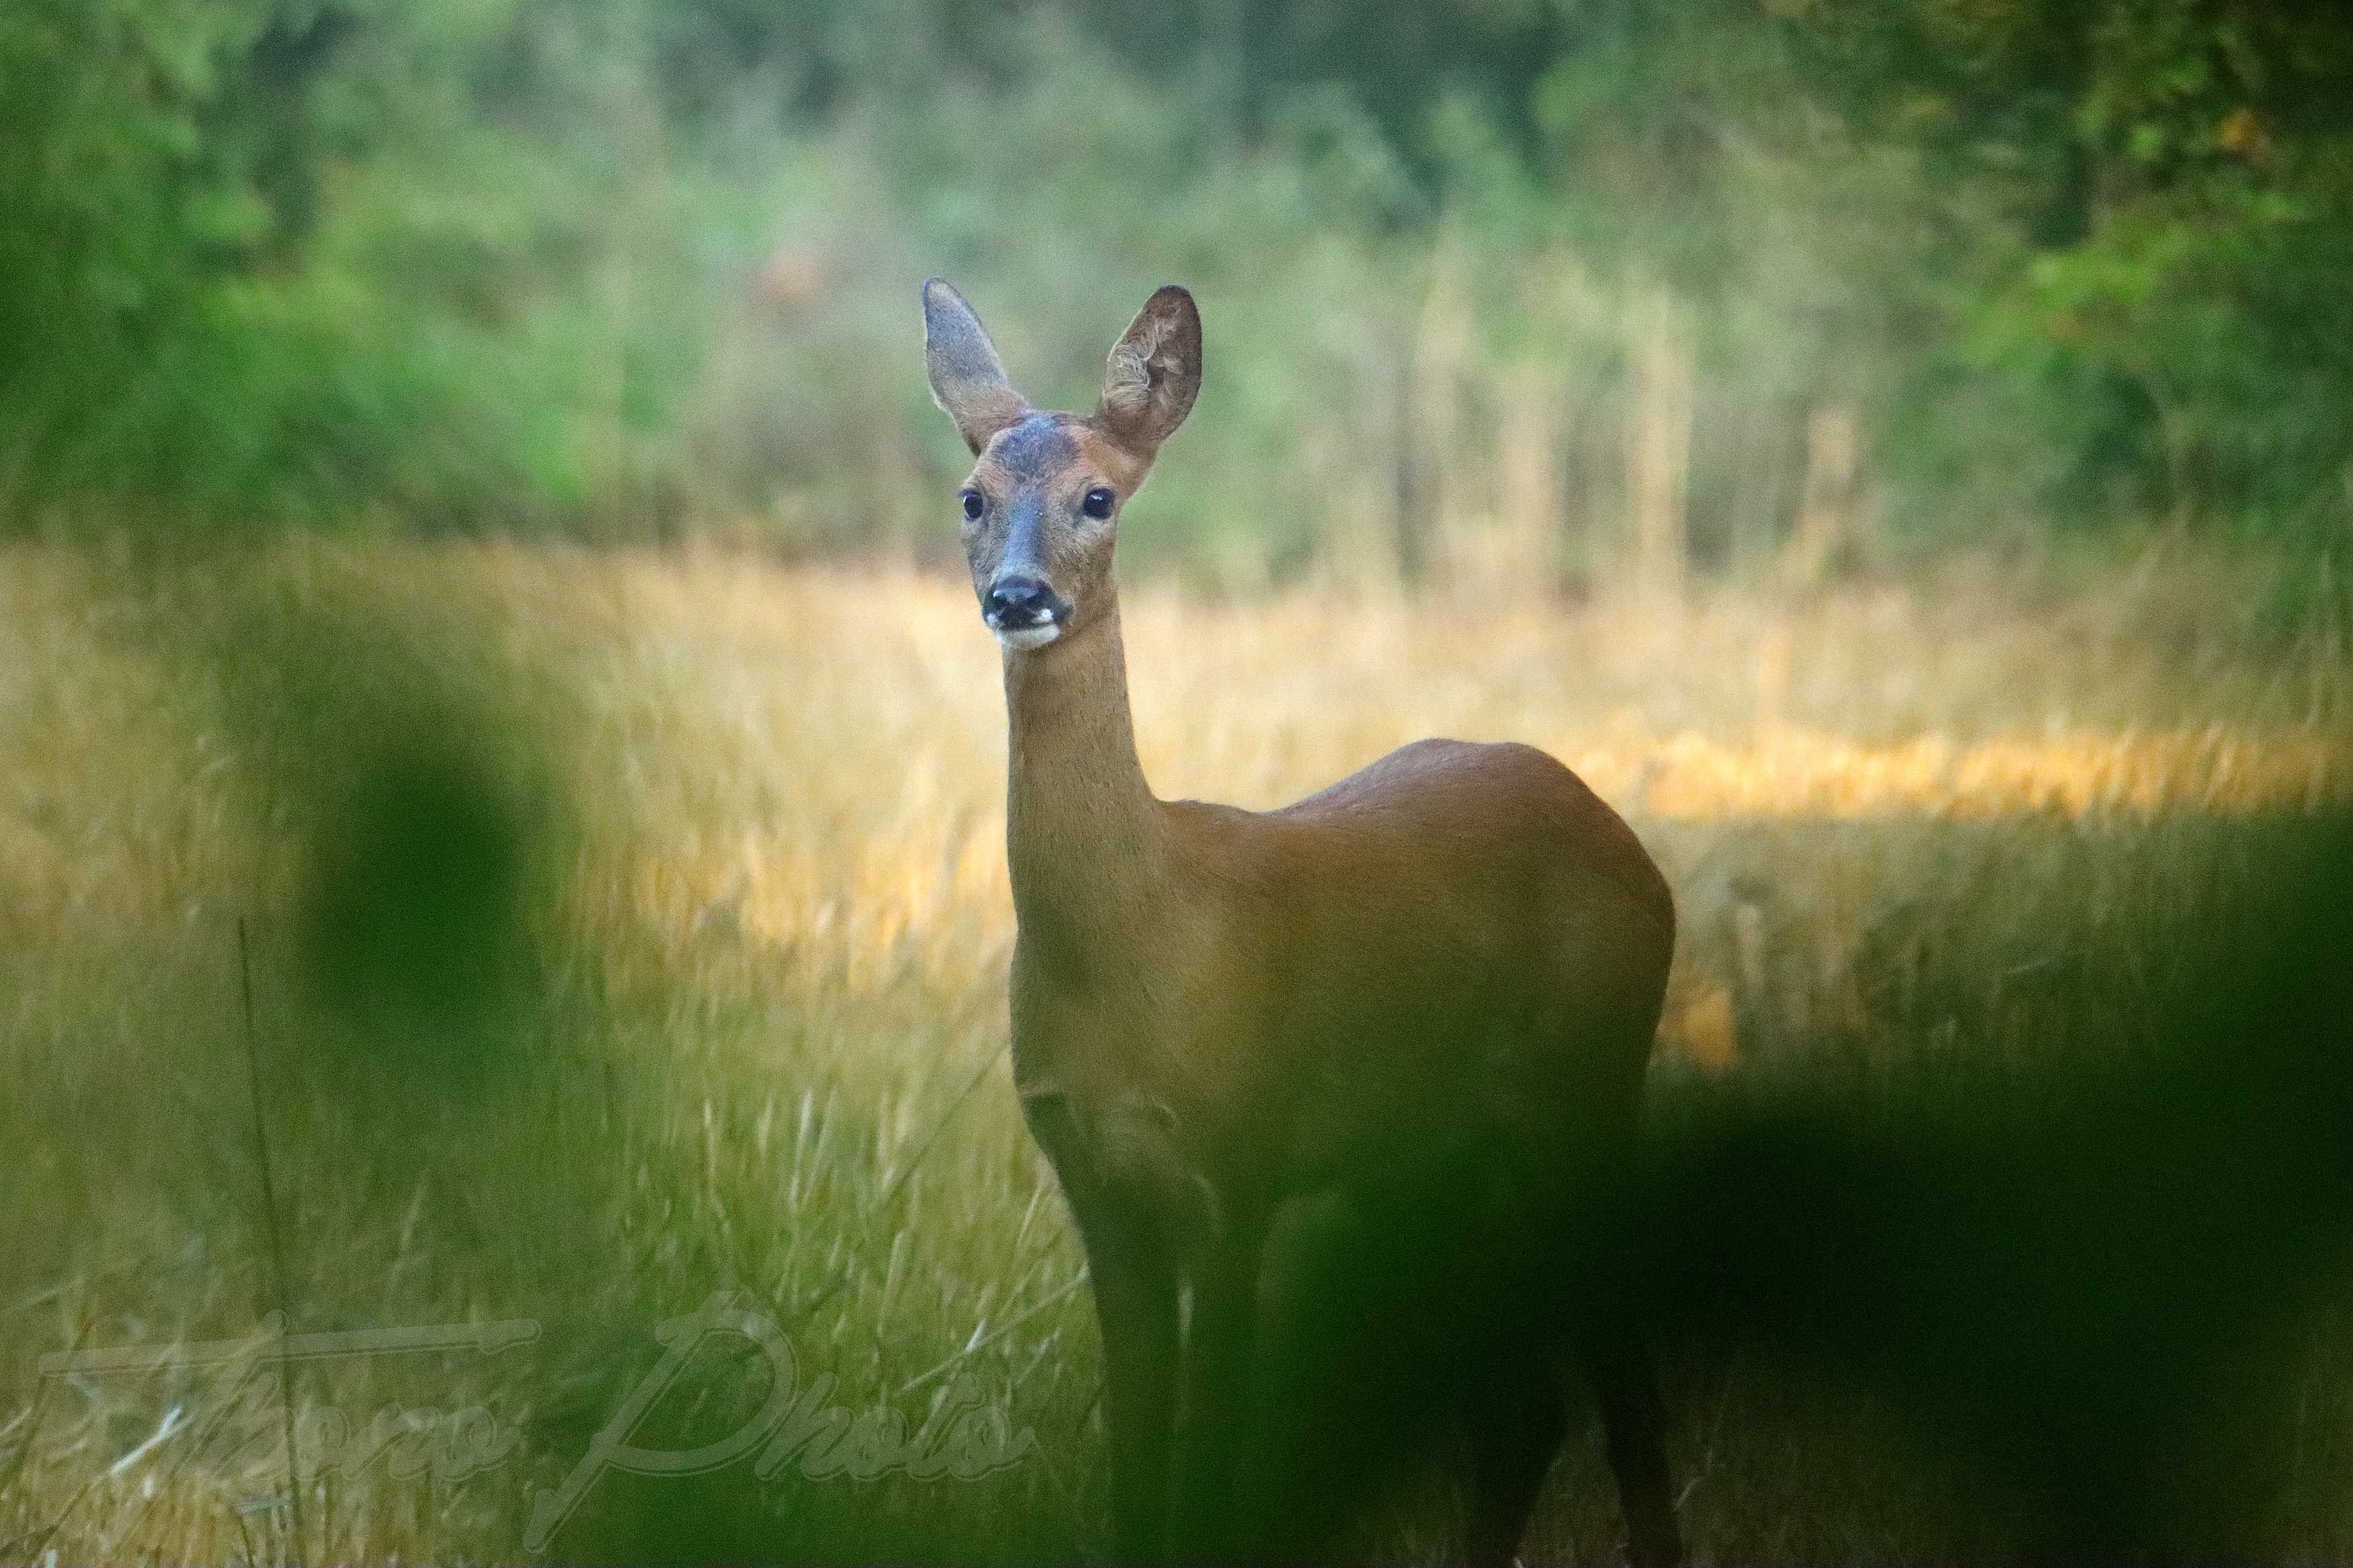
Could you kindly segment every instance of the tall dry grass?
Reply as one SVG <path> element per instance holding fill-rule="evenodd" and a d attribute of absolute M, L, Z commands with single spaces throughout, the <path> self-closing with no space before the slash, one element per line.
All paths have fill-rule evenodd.
<path fill-rule="evenodd" d="M 1067 1558 L 1104 1542 L 1093 1342 L 1075 1249 L 1004 1075 L 1003 725 L 997 655 L 960 584 L 908 574 L 779 570 L 745 557 L 303 544 L 190 564 L 19 550 L 0 562 L 0 1133 L 16 1155 L 0 1242 L 0 1556 L 85 1561 L 482 1560 L 521 1557 L 533 1489 L 555 1485 L 659 1351 L 652 1327 L 730 1286 L 774 1317 L 840 1405 L 921 1423 L 959 1378 L 1036 1439 L 1024 1460 L 977 1480 L 605 1477 L 553 1543 L 560 1557 Z M 1683 931 L 1658 1079 L 1868 1072 L 1923 1052 L 2017 1054 L 2127 1043 L 2179 995 L 2201 937 L 2294 842 L 2297 818 L 2353 792 L 2341 626 L 2333 610 L 2279 624 L 2230 613 L 2210 581 L 2164 569 L 2063 592 L 1959 568 L 1931 584 L 1694 604 L 1409 603 L 1377 587 L 1224 605 L 1145 587 L 1126 604 L 1139 739 L 1160 792 L 1272 805 L 1424 733 L 1531 740 L 1569 761 L 1635 822 L 1676 885 Z M 1694 1541 L 1714 1561 L 1950 1553 L 1978 1537 L 1950 1479 L 1905 1456 L 1885 1413 L 1740 1363 L 1678 1373 L 1676 1438 Z M 266 1394 L 267 1229 L 288 1255 L 295 1332 L 532 1321 L 524 1346 L 295 1363 L 290 1391 L 312 1458 L 297 1541 L 276 1428 L 172 1426 L 222 1407 L 217 1372 L 43 1376 L 36 1358 L 70 1347 L 234 1340 Z M 2348 1541 L 2343 1399 L 2317 1395 L 2289 1539 L 2321 1554 Z M 691 1447 L 764 1396 L 741 1358 L 709 1357 L 638 1436 Z M 1599 1450 L 1582 1439 L 1563 1462 L 1537 1546 L 1586 1558 L 1615 1540 Z M 265 1126 L 283 1212 L 260 1212 L 236 968 L 237 921 L 252 931 Z M 418 1458 L 470 1405 L 515 1442 L 470 1475 Z M 1446 1500 L 1433 1491 L 1385 1526 L 1421 1554 L 1440 1550 Z M 322 1470 L 336 1434 L 383 1417 L 413 1439 Z M 466 914 L 460 932 L 365 923 L 406 898 Z M 507 868 L 487 882 L 447 871 L 460 850 Z"/>

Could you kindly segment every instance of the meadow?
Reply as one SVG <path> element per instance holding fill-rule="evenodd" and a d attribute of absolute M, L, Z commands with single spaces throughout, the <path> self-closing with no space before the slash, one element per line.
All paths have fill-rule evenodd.
<path fill-rule="evenodd" d="M 1107 1522 L 1093 1329 L 1076 1244 L 1009 1093 L 999 658 L 961 582 L 910 571 L 784 567 L 746 553 L 295 542 L 198 559 L 22 546 L 0 553 L 0 1133 L 16 1172 L 0 1236 L 0 1561 L 1064 1560 L 1103 1551 Z M 2353 797 L 2344 593 L 2327 574 L 2156 550 L 2129 571 L 1955 562 L 1915 582 L 1567 603 L 1306 585 L 1237 601 L 1145 583 L 1125 595 L 1138 737 L 1158 791 L 1271 806 L 1424 733 L 1535 742 L 1567 762 L 1626 814 L 1670 874 L 1683 922 L 1652 1092 L 1664 1120 L 1690 1095 L 1818 1080 L 1863 1084 L 1928 1062 L 2127 1049 L 2179 1005 L 2216 931 L 2242 920 L 2314 816 Z M 2005 1525 L 1882 1403 L 1737 1347 L 1672 1358 L 1668 1388 L 1685 1529 L 1702 1563 L 1999 1556 Z M 2353 1331 L 2333 1311 L 2297 1329 L 2297 1403 L 2272 1538 L 2300 1561 L 2353 1552 Z M 1530 1557 L 1608 1561 L 1618 1528 L 1597 1436 L 1581 1429 L 1555 1476 Z M 1451 1500 L 1440 1479 L 1370 1526 L 1389 1551 L 1442 1557 Z M 578 1468 L 617 1443 L 679 1454 L 743 1430 L 761 1438 L 684 1475 Z M 775 1344 L 787 1344 L 800 1405 L 774 1420 Z M 692 1329 L 721 1290 L 732 1322 L 773 1337 Z"/>

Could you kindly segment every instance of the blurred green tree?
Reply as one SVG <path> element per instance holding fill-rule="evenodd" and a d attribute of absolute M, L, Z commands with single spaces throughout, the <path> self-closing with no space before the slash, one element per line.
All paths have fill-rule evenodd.
<path fill-rule="evenodd" d="M 0 517 L 15 529 L 329 523 L 647 536 L 737 517 L 797 549 L 903 543 L 944 468 L 905 361 L 912 280 L 961 268 L 1017 337 L 1033 329 L 1053 373 L 1074 379 L 1099 325 L 1068 308 L 1182 274 L 1209 290 L 1226 416 L 1196 434 L 1219 474 L 1175 499 L 1208 521 L 1160 542 L 1230 578 L 1293 569 L 1351 528 L 1411 537 L 1447 469 L 1505 467 L 1599 513 L 1620 506 L 1604 468 L 1645 353 L 1635 322 L 1672 320 L 1694 369 L 1686 493 L 1694 548 L 1732 560 L 1778 547 L 1810 495 L 1865 490 L 1897 531 L 1936 542 L 2003 528 L 2152 521 L 2272 537 L 2341 532 L 2352 489 L 2353 23 L 2273 0 L 1383 0 L 1125 6 L 1108 0 L 818 0 L 786 7 L 733 0 L 20 1 L 0 16 Z M 1821 451 L 1860 450 L 1856 481 L 1820 475 Z M 1463 405 L 1430 424 L 1434 364 Z M 1524 416 L 1530 389 L 1567 411 Z"/>

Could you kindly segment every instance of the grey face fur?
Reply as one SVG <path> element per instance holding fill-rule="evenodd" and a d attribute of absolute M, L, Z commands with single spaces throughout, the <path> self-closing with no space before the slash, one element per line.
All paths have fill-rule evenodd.
<path fill-rule="evenodd" d="M 935 279 L 924 288 L 927 367 L 935 400 L 951 416 L 977 460 L 959 494 L 965 546 L 984 618 L 1009 653 L 1028 653 L 1046 647 L 1094 620 L 1112 601 L 1112 565 L 1119 510 L 1145 479 L 1160 442 L 1182 422 L 1198 389 L 1200 363 L 1198 318 L 1189 295 L 1174 286 L 1156 292 L 1111 353 L 1102 405 L 1092 416 L 1038 412 L 1012 386 L 976 313 L 954 289 Z"/>

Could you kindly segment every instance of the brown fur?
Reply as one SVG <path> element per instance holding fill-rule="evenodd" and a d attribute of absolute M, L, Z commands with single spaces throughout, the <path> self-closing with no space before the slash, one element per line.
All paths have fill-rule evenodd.
<path fill-rule="evenodd" d="M 1562 764 L 1527 746 L 1418 742 L 1295 805 L 1270 814 L 1153 796 L 1136 760 L 1112 562 L 1116 526 L 1080 515 L 1087 491 L 1107 486 L 1124 504 L 1191 404 L 1201 364 L 1198 318 L 1182 289 L 1156 293 L 1111 354 L 1103 406 L 1092 416 L 1035 415 L 1006 384 L 974 384 L 959 369 L 995 354 L 962 299 L 936 283 L 925 291 L 934 392 L 974 442 L 987 514 L 965 532 L 976 592 L 987 600 L 1013 532 L 1025 526 L 1066 616 L 1055 641 L 1004 655 L 1009 731 L 1008 854 L 1018 927 L 1011 987 L 1015 1076 L 1031 1127 L 1061 1179 L 1087 1246 L 1106 1351 L 1120 1554 L 1313 1556 L 1346 1514 L 1348 1477 L 1314 1456 L 1355 1422 L 1315 1423 L 1302 1411 L 1330 1392 L 1299 1371 L 1322 1353 L 1337 1385 L 1365 1345 L 1407 1343 L 1370 1313 L 1366 1337 L 1333 1337 L 1308 1279 L 1371 1277 L 1408 1321 L 1440 1311 L 1443 1289 L 1475 1279 L 1447 1334 L 1495 1351 L 1466 1358 L 1423 1336 L 1415 1361 L 1447 1370 L 1419 1382 L 1397 1367 L 1398 1387 L 1446 1394 L 1475 1422 L 1473 1552 L 1508 1559 L 1561 1431 L 1550 1342 L 1573 1315 L 1553 1304 L 1583 1193 L 1627 1153 L 1672 947 L 1673 910 L 1665 883 L 1627 826 Z M 1621 1325 L 1585 1334 L 1639 1558 L 1678 1555 L 1647 1368 Z"/>

